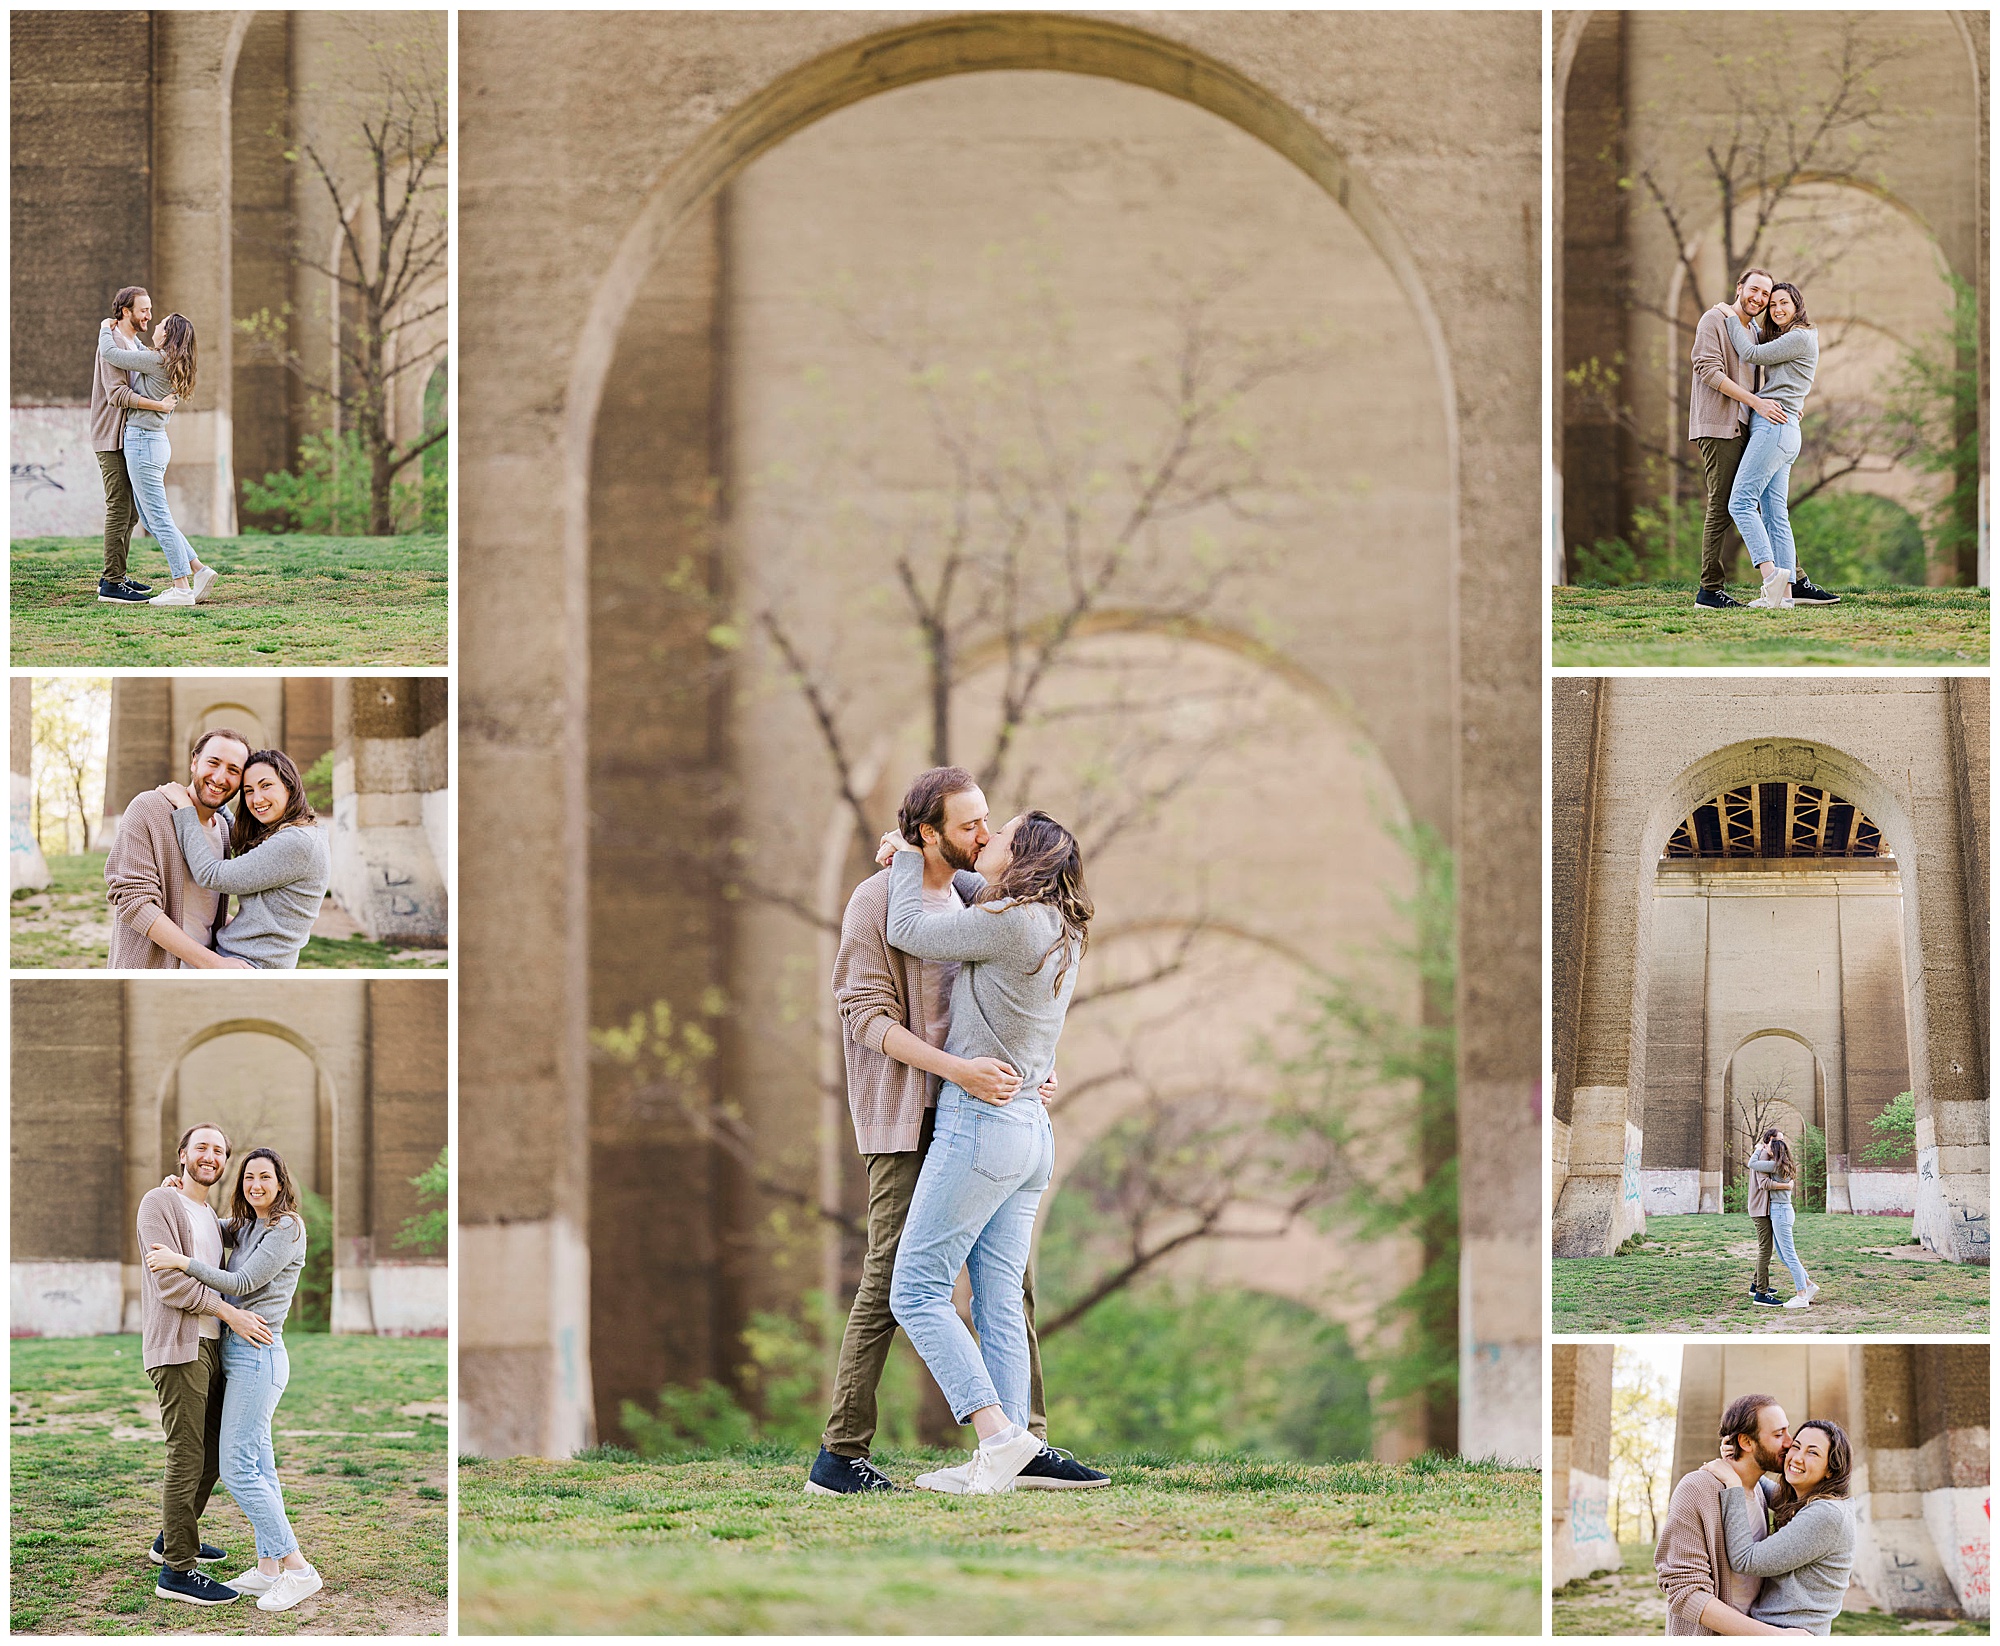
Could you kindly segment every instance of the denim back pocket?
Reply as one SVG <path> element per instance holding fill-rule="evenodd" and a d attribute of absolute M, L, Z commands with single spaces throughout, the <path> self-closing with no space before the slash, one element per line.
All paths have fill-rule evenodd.
<path fill-rule="evenodd" d="M 973 1116 L 974 1149 L 973 1168 L 981 1176 L 998 1183 L 1018 1183 L 1027 1173 L 1038 1141 L 1034 1127 L 974 1099 L 967 1109 Z"/>

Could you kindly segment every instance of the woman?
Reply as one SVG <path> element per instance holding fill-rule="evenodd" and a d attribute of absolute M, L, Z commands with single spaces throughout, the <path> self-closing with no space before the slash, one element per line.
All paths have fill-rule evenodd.
<path fill-rule="evenodd" d="M 1053 1132 L 1038 1090 L 1049 1075 L 1093 917 L 1075 837 L 1046 814 L 1034 810 L 1013 819 L 991 839 L 975 863 L 988 886 L 971 907 L 939 910 L 924 903 L 922 848 L 891 835 L 888 939 L 895 948 L 929 961 L 959 961 L 945 1051 L 957 1058 L 997 1058 L 1019 1074 L 1018 1095 L 998 1103 L 979 1100 L 947 1081 L 937 1097 L 934 1139 L 921 1171 L 900 1241 L 891 1286 L 890 1308 L 951 1405 L 956 1421 L 972 1425 L 980 1441 L 969 1464 L 920 1476 L 919 1488 L 972 1495 L 1004 1491 L 1042 1445 L 1027 1429 L 1029 1382 L 1023 1282 L 1039 1201 L 1053 1174 Z M 976 1343 L 952 1305 L 953 1286 L 962 1266 L 971 1276 Z"/>
<path fill-rule="evenodd" d="M 271 1328 L 272 1342 L 259 1346 L 232 1331 L 224 1335 L 221 1359 L 224 1379 L 218 1450 L 221 1480 L 251 1523 L 257 1546 L 258 1564 L 229 1583 L 241 1593 L 256 1595 L 260 1610 L 285 1611 L 322 1587 L 322 1578 L 301 1553 L 285 1512 L 272 1441 L 272 1418 L 289 1380 L 289 1360 L 281 1335 L 306 1255 L 306 1236 L 296 1190 L 284 1162 L 274 1150 L 259 1147 L 247 1153 L 233 1197 L 231 1216 L 220 1224 L 228 1253 L 219 1269 L 161 1245 L 151 1246 L 145 1261 L 154 1272 L 177 1268 L 263 1319 Z"/>
<path fill-rule="evenodd" d="M 1808 1308 L 1817 1292 L 1797 1254 L 1794 1240 L 1795 1212 L 1790 1193 L 1796 1185 L 1795 1161 L 1790 1146 L 1783 1134 L 1773 1129 L 1766 1134 L 1750 1164 L 1750 1170 L 1760 1170 L 1759 1161 L 1767 1162 L 1771 1178 L 1768 1188 L 1768 1203 L 1774 1244 L 1794 1283 L 1796 1294 L 1783 1305 L 1790 1310 Z"/>
<path fill-rule="evenodd" d="M 216 930 L 216 949 L 221 955 L 261 969 L 293 969 L 323 905 L 330 876 L 325 846 L 295 764 L 280 750 L 254 751 L 247 760 L 230 837 L 230 857 L 223 859 L 201 824 L 188 788 L 176 781 L 159 786 L 175 809 L 173 827 L 190 876 L 207 889 L 238 897 L 236 913 Z"/>
<path fill-rule="evenodd" d="M 1847 1501 L 1852 1447 L 1842 1428 L 1831 1420 L 1809 1419 L 1799 1425 L 1784 1456 L 1784 1481 L 1770 1515 L 1770 1535 L 1756 1539 L 1765 1511 L 1761 1490 L 1755 1503 L 1730 1464 L 1716 1458 L 1703 1466 L 1724 1484 L 1721 1500 L 1726 1555 L 1732 1570 L 1766 1580 L 1748 1615 L 1769 1626 L 1827 1636 L 1840 1609 L 1854 1560 L 1856 1533 L 1852 1507 Z"/>
<path fill-rule="evenodd" d="M 1797 557 L 1788 514 L 1789 477 L 1801 449 L 1803 407 L 1816 373 L 1818 340 L 1798 288 L 1789 282 L 1776 283 L 1755 339 L 1727 304 L 1720 309 L 1738 358 L 1765 368 L 1760 397 L 1782 409 L 1777 422 L 1760 411 L 1751 411 L 1749 432 L 1730 497 L 1729 512 L 1763 577 L 1762 593 L 1747 604 L 1767 608 L 1790 607 Z"/>
<path fill-rule="evenodd" d="M 199 561 L 173 519 L 166 495 L 165 477 L 172 454 L 166 425 L 174 407 L 191 395 L 196 379 L 196 337 L 191 323 L 177 311 L 164 317 L 154 329 L 155 347 L 119 346 L 124 339 L 107 320 L 100 334 L 99 353 L 115 367 L 136 373 L 135 391 L 154 402 L 154 408 L 132 407 L 123 426 L 123 450 L 135 504 L 142 523 L 161 545 L 172 579 L 170 587 L 151 599 L 151 605 L 192 606 L 204 595 L 217 574 Z"/>

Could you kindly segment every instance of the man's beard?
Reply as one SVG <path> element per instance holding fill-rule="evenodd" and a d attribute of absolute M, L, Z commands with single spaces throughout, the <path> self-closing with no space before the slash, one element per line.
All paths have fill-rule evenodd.
<path fill-rule="evenodd" d="M 221 791 L 211 799 L 211 785 L 206 782 L 198 782 L 195 786 L 194 797 L 210 810 L 218 810 L 236 796 L 238 791 L 229 788 L 225 785 L 214 786 Z"/>
<path fill-rule="evenodd" d="M 212 1185 L 220 1179 L 224 1168 L 216 1167 L 211 1169 L 201 1164 L 190 1164 L 187 1169 L 187 1174 L 193 1181 L 206 1185 Z M 209 1175 L 203 1175 L 205 1171 Z"/>
<path fill-rule="evenodd" d="M 937 845 L 938 854 L 955 872 L 976 872 L 977 853 L 965 853 L 948 837 L 940 835 Z"/>
<path fill-rule="evenodd" d="M 1759 1443 L 1753 1442 L 1751 1448 L 1753 1455 L 1760 1466 L 1770 1473 L 1782 1473 L 1784 1454 L 1782 1450 L 1771 1450 Z"/>

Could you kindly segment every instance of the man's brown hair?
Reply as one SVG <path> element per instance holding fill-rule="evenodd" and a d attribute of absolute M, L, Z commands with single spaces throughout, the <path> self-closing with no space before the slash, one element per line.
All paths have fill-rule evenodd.
<path fill-rule="evenodd" d="M 1739 275 L 1736 284 L 1736 289 L 1740 291 L 1742 287 L 1752 276 L 1761 275 L 1768 280 L 1776 283 L 1775 277 L 1768 271 L 1754 267 L 1744 269 Z"/>
<path fill-rule="evenodd" d="M 190 752 L 190 760 L 198 757 L 208 741 L 218 738 L 226 738 L 240 743 L 246 749 L 246 758 L 253 750 L 253 743 L 241 732 L 229 727 L 215 727 L 201 733 L 193 743 Z"/>
<path fill-rule="evenodd" d="M 147 288 L 134 285 L 120 288 L 115 294 L 112 300 L 112 311 L 110 317 L 115 323 L 134 305 L 138 297 L 148 295 Z"/>
<path fill-rule="evenodd" d="M 177 1156 L 185 1152 L 190 1138 L 197 1132 L 204 1129 L 216 1131 L 222 1137 L 226 1154 L 230 1151 L 231 1145 L 223 1128 L 212 1122 L 199 1122 L 189 1127 L 181 1134 L 177 1146 Z"/>
<path fill-rule="evenodd" d="M 968 770 L 956 766 L 933 767 L 918 776 L 907 791 L 898 814 L 898 829 L 904 841 L 920 847 L 923 843 L 921 828 L 928 824 L 942 835 L 946 802 L 953 795 L 977 787 L 977 781 Z"/>
<path fill-rule="evenodd" d="M 1724 1442 L 1739 1441 L 1745 1437 L 1754 1440 L 1759 1427 L 1759 1416 L 1762 1410 L 1777 1403 L 1776 1397 L 1766 1394 L 1754 1393 L 1740 1396 L 1725 1409 L 1720 1424 L 1720 1437 Z"/>

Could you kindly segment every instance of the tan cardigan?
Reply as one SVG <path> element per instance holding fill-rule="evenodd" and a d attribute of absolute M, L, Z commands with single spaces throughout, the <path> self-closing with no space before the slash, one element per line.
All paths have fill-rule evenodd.
<path fill-rule="evenodd" d="M 92 338 L 93 358 L 93 376 L 90 400 L 90 420 L 92 447 L 97 452 L 122 451 L 124 414 L 134 398 L 126 371 L 112 365 L 97 352 L 98 338 L 94 334 Z"/>
<path fill-rule="evenodd" d="M 1732 345 L 1726 327 L 1717 309 L 1706 309 L 1698 322 L 1690 357 L 1692 364 L 1688 439 L 1740 436 L 1749 409 L 1712 386 L 1725 377 L 1743 388 L 1755 391 L 1757 384 L 1756 367 L 1740 360 Z"/>
<path fill-rule="evenodd" d="M 148 1192 L 140 1203 L 137 1220 L 142 1311 L 142 1356 L 144 1368 L 190 1363 L 199 1357 L 199 1317 L 219 1314 L 219 1294 L 179 1269 L 152 1271 L 143 1260 L 153 1244 L 163 1245 L 187 1256 L 194 1251 L 190 1204 L 178 1190 L 161 1186 Z"/>
<path fill-rule="evenodd" d="M 1700 1613 L 1711 1595 L 1747 1616 L 1758 1595 L 1763 1580 L 1733 1571 L 1727 1557 L 1721 1507 L 1722 1483 L 1699 1468 L 1684 1476 L 1673 1489 L 1667 1514 L 1661 1524 L 1655 1552 L 1656 1580 L 1668 1599 L 1667 1635 L 1710 1635 L 1715 1632 L 1699 1624 Z"/>
<path fill-rule="evenodd" d="M 113 970 L 181 968 L 182 962 L 146 936 L 162 913 L 200 944 L 210 947 L 221 900 L 218 894 L 199 885 L 190 874 L 176 835 L 171 801 L 149 789 L 134 797 L 125 807 L 104 868 L 113 917 L 109 964 Z M 226 854 L 229 824 L 225 814 L 217 811 L 208 825 L 220 851 Z"/>
<path fill-rule="evenodd" d="M 890 1028 L 900 1026 L 935 1045 L 943 1040 L 926 1020 L 919 970 L 923 962 L 890 946 L 887 936 L 889 877 L 885 869 L 858 886 L 848 901 L 831 981 L 842 1020 L 848 1096 L 859 1151 L 863 1154 L 910 1152 L 918 1149 L 924 1111 L 935 1104 L 939 1081 L 935 1076 L 890 1058 L 883 1048 Z M 953 883 L 969 904 L 985 885 L 977 875 L 960 872 Z"/>

